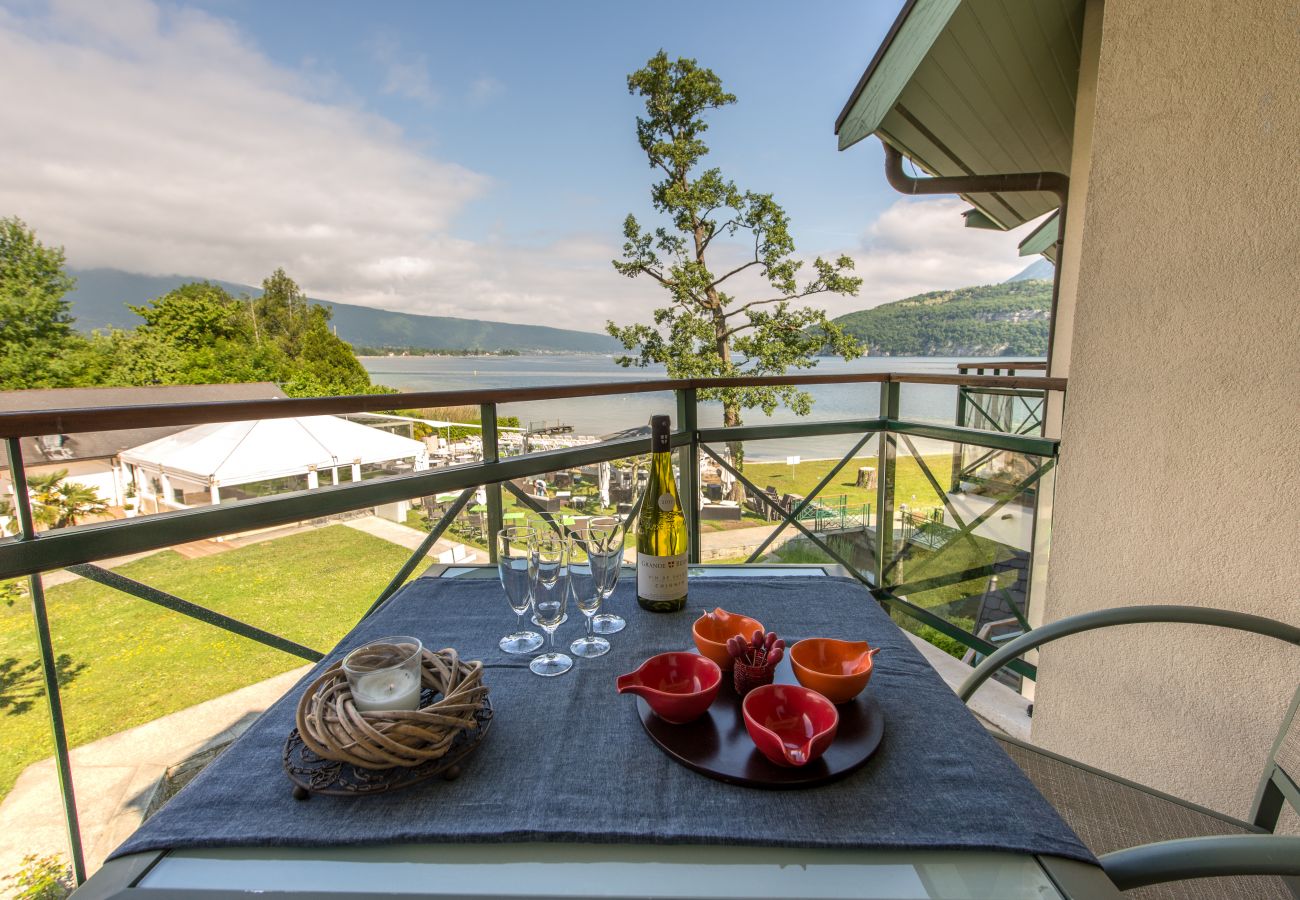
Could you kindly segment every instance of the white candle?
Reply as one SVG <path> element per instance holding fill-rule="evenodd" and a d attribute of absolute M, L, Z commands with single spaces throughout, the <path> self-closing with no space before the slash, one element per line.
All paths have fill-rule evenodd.
<path fill-rule="evenodd" d="M 406 669 L 392 669 L 361 675 L 352 685 L 352 696 L 355 707 L 360 711 L 415 710 L 419 707 L 421 684 L 416 674 Z"/>

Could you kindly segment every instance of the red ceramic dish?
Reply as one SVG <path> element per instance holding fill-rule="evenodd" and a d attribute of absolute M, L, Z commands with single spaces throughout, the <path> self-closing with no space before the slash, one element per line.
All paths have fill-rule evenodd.
<path fill-rule="evenodd" d="M 716 698 L 721 684 L 721 670 L 715 662 L 702 656 L 686 652 L 670 652 L 649 658 L 636 671 L 617 677 L 617 689 L 619 693 L 633 693 L 643 698 L 658 716 L 669 723 L 682 724 L 692 721 L 704 714 Z"/>
<path fill-rule="evenodd" d="M 796 642 L 790 652 L 791 666 L 799 683 L 822 694 L 833 703 L 844 703 L 854 698 L 865 688 L 873 672 L 873 658 L 879 648 L 873 649 L 865 642 L 855 642 L 821 638 L 814 638 Z"/>
<path fill-rule="evenodd" d="M 838 728 L 839 716 L 833 704 L 820 694 L 807 688 L 785 684 L 770 684 L 755 689 L 746 696 L 742 708 L 747 731 L 761 753 L 775 764 L 786 766 L 803 766 L 819 758 L 831 744 Z"/>
<path fill-rule="evenodd" d="M 715 608 L 714 612 L 705 614 L 695 621 L 692 631 L 695 643 L 700 654 L 707 657 L 724 670 L 730 670 L 735 664 L 727 649 L 726 641 L 733 636 L 740 635 L 749 640 L 757 629 L 765 631 L 761 623 L 754 619 L 729 612 L 720 608 Z"/>

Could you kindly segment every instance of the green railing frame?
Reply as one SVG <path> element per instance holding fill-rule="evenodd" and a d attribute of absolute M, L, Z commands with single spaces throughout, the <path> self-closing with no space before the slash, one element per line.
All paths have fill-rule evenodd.
<path fill-rule="evenodd" d="M 511 480 L 645 453 L 644 440 L 623 439 L 513 457 L 500 457 L 496 408 L 500 403 L 654 392 L 675 393 L 678 423 L 670 446 L 687 451 L 682 469 L 683 495 L 689 502 L 690 562 L 700 563 L 701 541 L 698 507 L 700 453 L 708 454 L 757 496 L 767 499 L 781 521 L 749 560 L 754 562 L 786 526 L 793 526 L 868 587 L 878 601 L 988 655 L 998 648 L 907 600 L 896 587 L 918 592 L 982 576 L 991 566 L 897 586 L 886 583 L 885 559 L 893 545 L 893 478 L 897 439 L 919 436 L 1042 457 L 1047 468 L 1057 459 L 1058 441 L 1041 437 L 904 421 L 900 411 L 900 387 L 905 382 L 1005 389 L 1065 390 L 1065 379 L 866 372 L 858 375 L 800 375 L 771 378 L 687 379 L 564 385 L 514 390 L 416 392 L 400 395 L 403 407 L 479 404 L 484 448 L 482 462 L 248 500 L 36 533 L 27 491 L 14 490 L 19 535 L 0 541 L 0 580 L 27 575 L 75 881 L 80 884 L 86 876 L 63 713 L 41 573 L 62 568 L 217 627 L 307 659 L 319 659 L 321 653 L 91 564 L 99 560 L 233 533 L 318 518 L 376 505 L 452 491 L 461 493 L 367 611 L 367 616 L 399 589 L 481 485 L 488 488 L 487 534 L 489 548 L 502 526 L 502 486 L 562 532 L 562 527 Z M 391 395 L 8 412 L 0 413 L 0 436 L 5 440 L 13 485 L 26 484 L 21 438 L 52 434 L 386 410 L 393 404 Z M 845 383 L 880 384 L 880 416 L 865 418 L 702 429 L 698 427 L 698 390 L 711 388 Z M 862 437 L 794 511 L 786 511 L 708 447 L 709 443 L 796 438 L 856 433 Z M 798 519 L 818 494 L 874 435 L 879 435 L 875 567 L 871 573 L 860 572 Z M 1009 666 L 1032 679 L 1035 667 L 1015 659 Z M 635 505 L 625 520 L 630 523 L 638 511 Z M 973 531 L 984 517 L 963 529 Z"/>
<path fill-rule="evenodd" d="M 984 409 L 977 398 L 984 396 L 1009 396 L 1019 399 L 1026 412 L 1026 418 L 1013 433 L 1022 435 L 1032 433 L 1043 434 L 1045 428 L 1046 390 L 1036 389 L 958 386 L 955 425 L 968 428 L 968 415 L 973 409 L 987 425 L 980 427 L 1003 433 L 1002 425 Z M 960 375 L 984 375 L 987 371 L 996 377 L 1005 371 L 1008 376 L 1015 376 L 1018 370 L 1045 370 L 1046 364 L 1040 361 L 1008 361 L 1004 362 L 959 363 L 957 367 Z M 970 462 L 964 460 L 964 448 L 956 445 L 953 452 L 951 490 L 958 490 L 962 482 L 974 479 L 977 470 L 1001 451 L 994 448 Z M 1032 406 L 1030 400 L 1038 401 Z"/>

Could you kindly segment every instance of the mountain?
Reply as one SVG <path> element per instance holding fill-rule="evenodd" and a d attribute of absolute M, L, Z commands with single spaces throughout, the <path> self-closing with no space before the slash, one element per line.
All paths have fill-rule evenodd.
<path fill-rule="evenodd" d="M 608 335 L 541 326 L 523 325 L 463 318 L 409 314 L 312 299 L 314 303 L 332 308 L 332 322 L 339 336 L 356 347 L 444 349 L 527 350 L 554 352 L 614 352 L 622 346 Z M 142 275 L 111 269 L 68 270 L 77 280 L 77 287 L 68 294 L 77 329 L 86 332 L 110 327 L 133 328 L 141 321 L 126 305 L 141 305 L 185 283 L 200 280 L 192 277 Z M 237 296 L 242 293 L 256 296 L 262 291 L 249 286 L 209 279 Z"/>
<path fill-rule="evenodd" d="M 1042 356 L 1046 354 L 1052 283 L 1046 280 L 1026 280 L 927 293 L 838 317 L 833 320 L 869 348 L 871 355 L 895 356 Z"/>
<path fill-rule="evenodd" d="M 1008 279 L 1003 283 L 1009 283 L 1028 280 L 1052 280 L 1054 276 L 1054 264 L 1044 257 L 1040 257 L 1022 271 Z"/>

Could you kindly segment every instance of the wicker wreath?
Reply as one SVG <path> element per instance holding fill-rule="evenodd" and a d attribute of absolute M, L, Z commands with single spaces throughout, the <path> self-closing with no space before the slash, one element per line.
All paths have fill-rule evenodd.
<path fill-rule="evenodd" d="M 415 711 L 357 711 L 340 662 L 330 667 L 310 685 L 299 701 L 295 722 L 306 747 L 321 757 L 371 769 L 410 767 L 444 756 L 460 732 L 477 727 L 475 715 L 489 691 L 482 681 L 482 662 L 460 660 L 455 649 L 447 648 L 435 653 L 427 649 L 422 651 L 421 670 L 423 686 L 442 696 L 435 703 Z"/>

